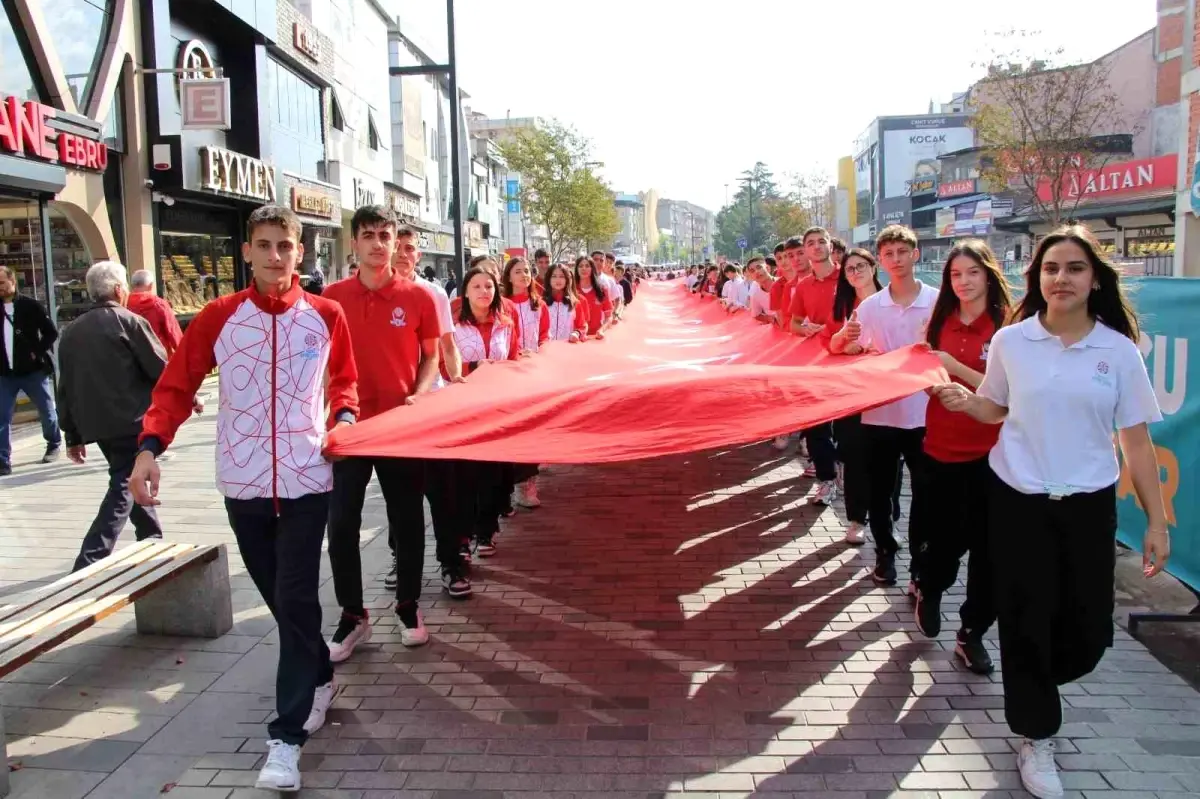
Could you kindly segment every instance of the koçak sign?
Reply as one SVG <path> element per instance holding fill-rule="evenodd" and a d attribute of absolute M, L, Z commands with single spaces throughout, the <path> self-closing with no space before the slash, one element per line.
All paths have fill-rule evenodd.
<path fill-rule="evenodd" d="M 1154 158 L 1129 161 L 1107 165 L 1101 169 L 1073 170 L 1063 175 L 1059 199 L 1072 201 L 1102 199 L 1124 195 L 1144 194 L 1154 191 L 1174 191 L 1176 185 L 1178 154 L 1170 154 Z M 1054 198 L 1050 179 L 1043 179 L 1038 183 L 1037 196 L 1043 202 L 1052 202 Z"/>
<path fill-rule="evenodd" d="M 0 149 L 18 155 L 22 155 L 81 169 L 103 171 L 108 165 L 108 147 L 102 142 L 73 133 L 56 130 L 48 121 L 58 116 L 56 109 L 31 101 L 24 101 L 14 96 L 0 97 Z"/>

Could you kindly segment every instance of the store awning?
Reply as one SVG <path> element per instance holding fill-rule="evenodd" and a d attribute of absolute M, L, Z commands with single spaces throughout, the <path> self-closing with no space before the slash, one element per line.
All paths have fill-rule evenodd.
<path fill-rule="evenodd" d="M 945 208 L 950 208 L 967 203 L 989 198 L 990 194 L 982 193 L 951 198 L 939 201 L 929 205 L 911 209 L 913 213 L 918 213 Z"/>
<path fill-rule="evenodd" d="M 1069 218 L 1079 221 L 1159 213 L 1166 214 L 1173 213 L 1176 208 L 1176 200 L 1173 195 L 1117 204 L 1095 204 L 1081 205 L 1069 214 Z M 995 227 L 1008 230 L 1023 230 L 1032 225 L 1047 223 L 1042 217 L 1036 214 L 1024 213 L 1023 215 L 998 218 L 993 223 Z"/>

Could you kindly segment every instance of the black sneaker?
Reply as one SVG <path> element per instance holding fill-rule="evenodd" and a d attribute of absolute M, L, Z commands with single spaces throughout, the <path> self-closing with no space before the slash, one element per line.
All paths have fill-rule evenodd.
<path fill-rule="evenodd" d="M 398 584 L 398 567 L 397 562 L 394 557 L 389 571 L 384 578 L 384 584 L 386 589 L 394 591 Z"/>
<path fill-rule="evenodd" d="M 956 637 L 955 655 L 967 669 L 976 674 L 985 676 L 990 675 L 994 672 L 994 664 L 980 637 L 967 634 L 961 630 Z"/>
<path fill-rule="evenodd" d="M 482 533 L 477 536 L 475 553 L 480 557 L 488 558 L 494 555 L 497 548 L 495 542 L 494 534 L 490 533 L 484 534 Z"/>
<path fill-rule="evenodd" d="M 884 586 L 892 586 L 896 585 L 897 575 L 895 564 L 895 554 L 886 555 L 881 554 L 877 556 L 877 563 L 872 575 L 872 579 L 878 584 Z"/>
<path fill-rule="evenodd" d="M 940 594 L 926 591 L 918 591 L 916 600 L 915 621 L 918 628 L 926 638 L 935 638 L 939 635 L 941 628 Z"/>
<path fill-rule="evenodd" d="M 464 598 L 472 595 L 472 586 L 469 579 L 462 569 L 447 568 L 443 568 L 442 573 L 442 584 L 444 589 L 450 597 L 457 598 Z"/>
<path fill-rule="evenodd" d="M 61 447 L 57 445 L 48 445 L 41 460 L 41 463 L 48 464 L 57 461 L 61 455 Z"/>
<path fill-rule="evenodd" d="M 0 463 L 0 476 L 7 476 L 12 474 L 12 468 L 10 464 L 4 463 Z"/>

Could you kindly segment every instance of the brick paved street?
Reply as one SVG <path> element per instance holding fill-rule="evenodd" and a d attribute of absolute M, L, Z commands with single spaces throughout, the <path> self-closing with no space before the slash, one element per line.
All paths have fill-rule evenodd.
<path fill-rule="evenodd" d="M 304 751 L 305 797 L 476 799 L 563 797 L 973 797 L 1021 796 L 1010 737 L 1002 718 L 999 680 L 971 676 L 951 661 L 953 618 L 941 640 L 929 643 L 916 634 L 902 589 L 877 590 L 867 576 L 873 552 L 843 547 L 839 511 L 808 507 L 795 464 L 762 444 L 738 449 L 606 467 L 553 467 L 542 477 L 543 508 L 506 521 L 498 555 L 476 570 L 476 595 L 464 603 L 442 598 L 429 545 L 424 609 L 434 640 L 412 652 L 399 645 L 380 578 L 385 566 L 381 501 L 373 490 L 366 522 L 369 603 L 378 612 L 374 640 L 338 671 L 344 689 L 325 727 Z M 272 700 L 275 645 L 270 618 L 232 552 L 236 628 L 218 641 L 156 639 L 134 635 L 131 613 L 121 613 L 0 682 L 15 797 L 154 797 L 171 784 L 170 799 L 272 797 L 253 788 Z M 1120 630 L 1116 647 L 1087 681 L 1068 687 L 1059 761 L 1070 797 L 1171 797 L 1200 794 L 1200 696 Z M 39 442 L 26 437 L 18 447 L 18 472 L 0 483 L 0 550 L 3 592 L 17 590 L 66 571 L 103 490 L 100 466 L 24 465 L 40 454 Z M 163 513 L 168 535 L 186 541 L 231 541 L 212 479 L 213 419 L 209 416 L 185 426 L 176 456 L 164 466 Z M 327 565 L 322 597 L 330 630 L 336 619 Z"/>

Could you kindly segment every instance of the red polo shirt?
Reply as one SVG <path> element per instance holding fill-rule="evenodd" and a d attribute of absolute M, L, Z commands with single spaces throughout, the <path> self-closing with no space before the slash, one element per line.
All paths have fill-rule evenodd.
<path fill-rule="evenodd" d="M 836 266 L 825 278 L 821 279 L 814 272 L 802 279 L 797 285 L 793 294 L 790 314 L 792 318 L 806 319 L 816 324 L 826 325 L 833 320 L 833 305 L 838 279 L 838 270 Z"/>
<path fill-rule="evenodd" d="M 376 290 L 369 290 L 356 275 L 326 286 L 323 296 L 340 304 L 344 310 L 352 341 L 352 347 L 358 368 L 358 388 L 361 410 L 359 420 L 364 420 L 401 405 L 413 392 L 422 358 L 422 341 L 438 341 L 440 328 L 436 308 L 429 293 L 413 282 L 394 275 L 393 280 Z"/>
<path fill-rule="evenodd" d="M 588 335 L 594 335 L 599 332 L 603 322 L 604 314 L 611 314 L 613 310 L 612 299 L 606 291 L 603 302 L 597 300 L 596 292 L 591 288 L 578 290 L 581 299 L 588 307 L 587 315 L 588 323 L 587 331 Z"/>
<path fill-rule="evenodd" d="M 935 399 L 927 404 L 924 450 L 931 457 L 942 462 L 964 462 L 984 458 L 995 445 L 999 436 L 1001 425 L 980 423 L 964 413 L 951 412 Z M 995 332 L 995 325 L 986 312 L 969 325 L 964 325 L 956 312 L 946 321 L 940 332 L 937 349 L 945 352 L 969 368 L 982 373 L 986 368 L 986 348 Z"/>

